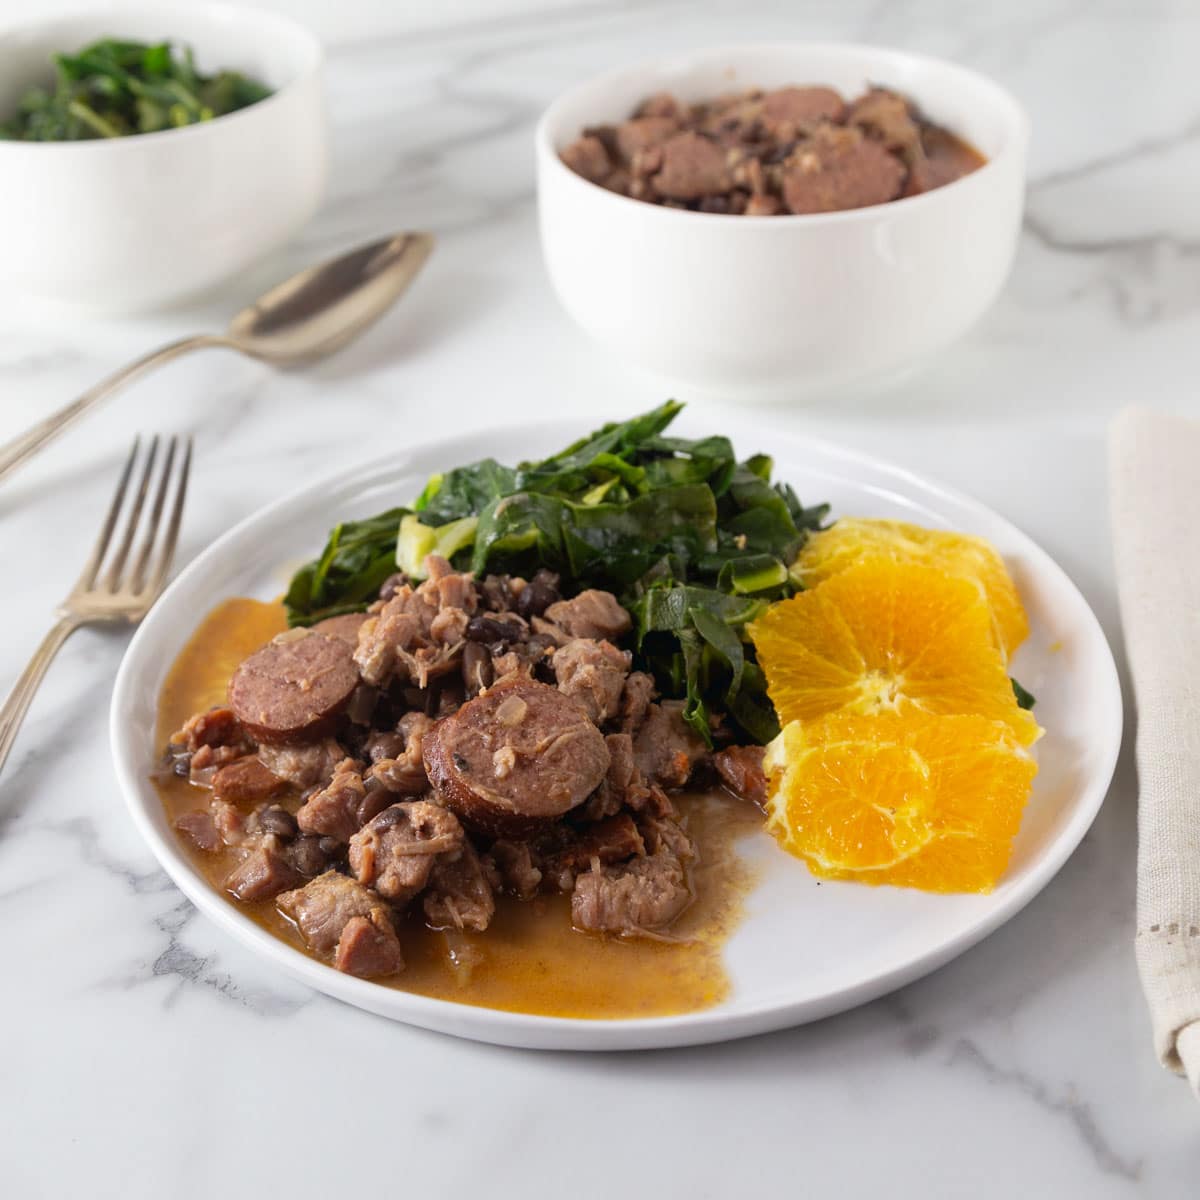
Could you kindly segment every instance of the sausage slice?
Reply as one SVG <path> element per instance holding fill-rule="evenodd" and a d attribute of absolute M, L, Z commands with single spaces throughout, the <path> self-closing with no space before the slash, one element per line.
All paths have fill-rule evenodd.
<path fill-rule="evenodd" d="M 550 686 L 515 675 L 500 682 L 441 721 L 424 738 L 423 752 L 426 769 L 443 802 L 467 825 L 493 836 L 524 836 L 581 804 L 606 776 L 610 755 L 603 736 L 578 703 Z"/>
<path fill-rule="evenodd" d="M 229 705 L 241 723 L 260 741 L 277 742 L 315 738 L 328 731 L 349 700 L 360 680 L 350 645 L 342 639 L 308 631 L 298 635 L 294 632 L 284 633 L 242 662 L 233 674 L 228 689 Z"/>

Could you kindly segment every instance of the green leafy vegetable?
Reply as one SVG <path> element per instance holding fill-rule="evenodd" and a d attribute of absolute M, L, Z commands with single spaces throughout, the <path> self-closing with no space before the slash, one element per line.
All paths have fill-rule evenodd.
<path fill-rule="evenodd" d="M 362 610 L 375 598 L 383 582 L 395 571 L 398 532 L 401 521 L 410 511 L 404 508 L 395 508 L 366 520 L 340 524 L 333 529 L 322 555 L 304 566 L 293 577 L 284 600 L 291 624 L 311 624 L 331 616 Z"/>
<path fill-rule="evenodd" d="M 177 55 L 168 42 L 152 44 L 104 38 L 73 54 L 52 55 L 56 78 L 51 88 L 37 87 L 26 89 L 11 120 L 0 124 L 0 139 L 31 141 L 69 141 L 119 137 L 159 131 L 207 121 L 256 103 L 272 94 L 269 88 L 237 72 L 225 71 L 207 77 L 196 71 L 190 48 Z"/>
<path fill-rule="evenodd" d="M 567 595 L 592 586 L 615 592 L 634 617 L 633 647 L 638 667 L 652 672 L 664 696 L 685 700 L 685 718 L 709 742 L 714 724 L 722 715 L 752 739 L 766 743 L 779 728 L 745 626 L 771 602 L 793 594 L 801 585 L 788 571 L 810 531 L 820 528 L 828 506 L 804 507 L 787 484 L 771 484 L 772 460 L 761 453 L 738 463 L 730 439 L 718 435 L 694 440 L 663 435 L 683 405 L 670 401 L 629 421 L 609 424 L 546 459 L 509 467 L 489 458 L 432 477 L 412 507 L 335 528 L 321 558 L 299 570 L 285 599 L 291 624 L 307 624 L 333 614 L 363 608 L 398 563 L 409 575 L 420 576 L 425 554 L 438 553 L 480 577 L 492 572 L 530 575 L 541 567 L 560 573 Z"/>
<path fill-rule="evenodd" d="M 1035 707 L 1036 701 L 1036 697 L 1028 691 L 1014 678 L 1010 680 L 1019 707 L 1026 710 L 1031 710 Z"/>

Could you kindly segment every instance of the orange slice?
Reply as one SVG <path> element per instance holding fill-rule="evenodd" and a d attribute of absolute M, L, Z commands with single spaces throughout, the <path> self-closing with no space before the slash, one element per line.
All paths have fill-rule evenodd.
<path fill-rule="evenodd" d="M 932 566 L 973 582 L 982 593 L 991 612 L 995 640 L 1007 660 L 1029 634 L 1028 619 L 1010 574 L 996 550 L 982 538 L 948 531 L 927 529 L 900 521 L 840 517 L 830 529 L 811 535 L 793 566 L 793 574 L 810 589 L 851 566 L 870 558 L 887 558 L 894 561 Z"/>
<path fill-rule="evenodd" d="M 871 715 L 839 714 L 811 722 L 790 722 L 768 750 L 766 762 L 769 776 L 768 828 L 785 849 L 805 861 L 813 873 L 824 878 L 913 887 L 936 892 L 987 892 L 1004 875 L 1037 765 L 1004 725 L 979 716 L 934 716 L 912 710 Z"/>
<path fill-rule="evenodd" d="M 866 714 L 915 711 L 944 715 L 976 715 L 1004 725 L 1023 746 L 1033 743 L 1041 732 L 1032 714 L 1018 707 L 1001 654 L 993 641 L 990 609 L 976 583 L 929 567 L 876 557 L 845 568 L 815 588 L 773 605 L 749 627 L 781 723 L 815 719 L 834 712 Z"/>

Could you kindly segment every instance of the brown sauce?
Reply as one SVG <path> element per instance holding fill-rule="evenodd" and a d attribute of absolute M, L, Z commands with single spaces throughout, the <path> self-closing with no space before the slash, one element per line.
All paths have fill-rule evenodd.
<path fill-rule="evenodd" d="M 428 930 L 415 911 L 399 923 L 407 969 L 383 985 L 435 998 L 517 1012 L 576 1018 L 627 1018 L 677 1014 L 714 1005 L 729 995 L 730 984 L 722 961 L 722 945 L 743 916 L 742 900 L 753 882 L 751 869 L 736 855 L 736 841 L 762 828 L 762 816 L 753 806 L 719 791 L 681 796 L 677 805 L 700 853 L 691 877 L 696 899 L 662 941 L 611 939 L 582 934 L 571 929 L 569 898 L 555 894 L 524 903 L 502 895 L 487 933 Z M 171 668 L 160 699 L 156 737 L 159 747 L 193 712 L 225 702 L 226 682 L 239 662 L 287 626 L 281 605 L 239 598 L 224 601 L 202 622 Z M 177 777 L 155 780 L 169 819 L 208 805 L 209 792 Z M 269 931 L 307 954 L 296 928 L 268 901 L 248 904 L 225 898 Z M 235 852 L 203 853 L 180 838 L 197 870 L 224 896 L 222 882 L 237 861 Z"/>

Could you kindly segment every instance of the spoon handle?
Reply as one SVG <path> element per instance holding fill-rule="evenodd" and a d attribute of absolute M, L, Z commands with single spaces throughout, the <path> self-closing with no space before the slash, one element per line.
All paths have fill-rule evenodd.
<path fill-rule="evenodd" d="M 70 426 L 93 406 L 115 393 L 128 383 L 153 368 L 193 350 L 209 347 L 237 347 L 229 338 L 218 335 L 198 335 L 170 343 L 128 364 L 93 387 L 69 404 L 55 412 L 0 448 L 0 481 Z"/>

